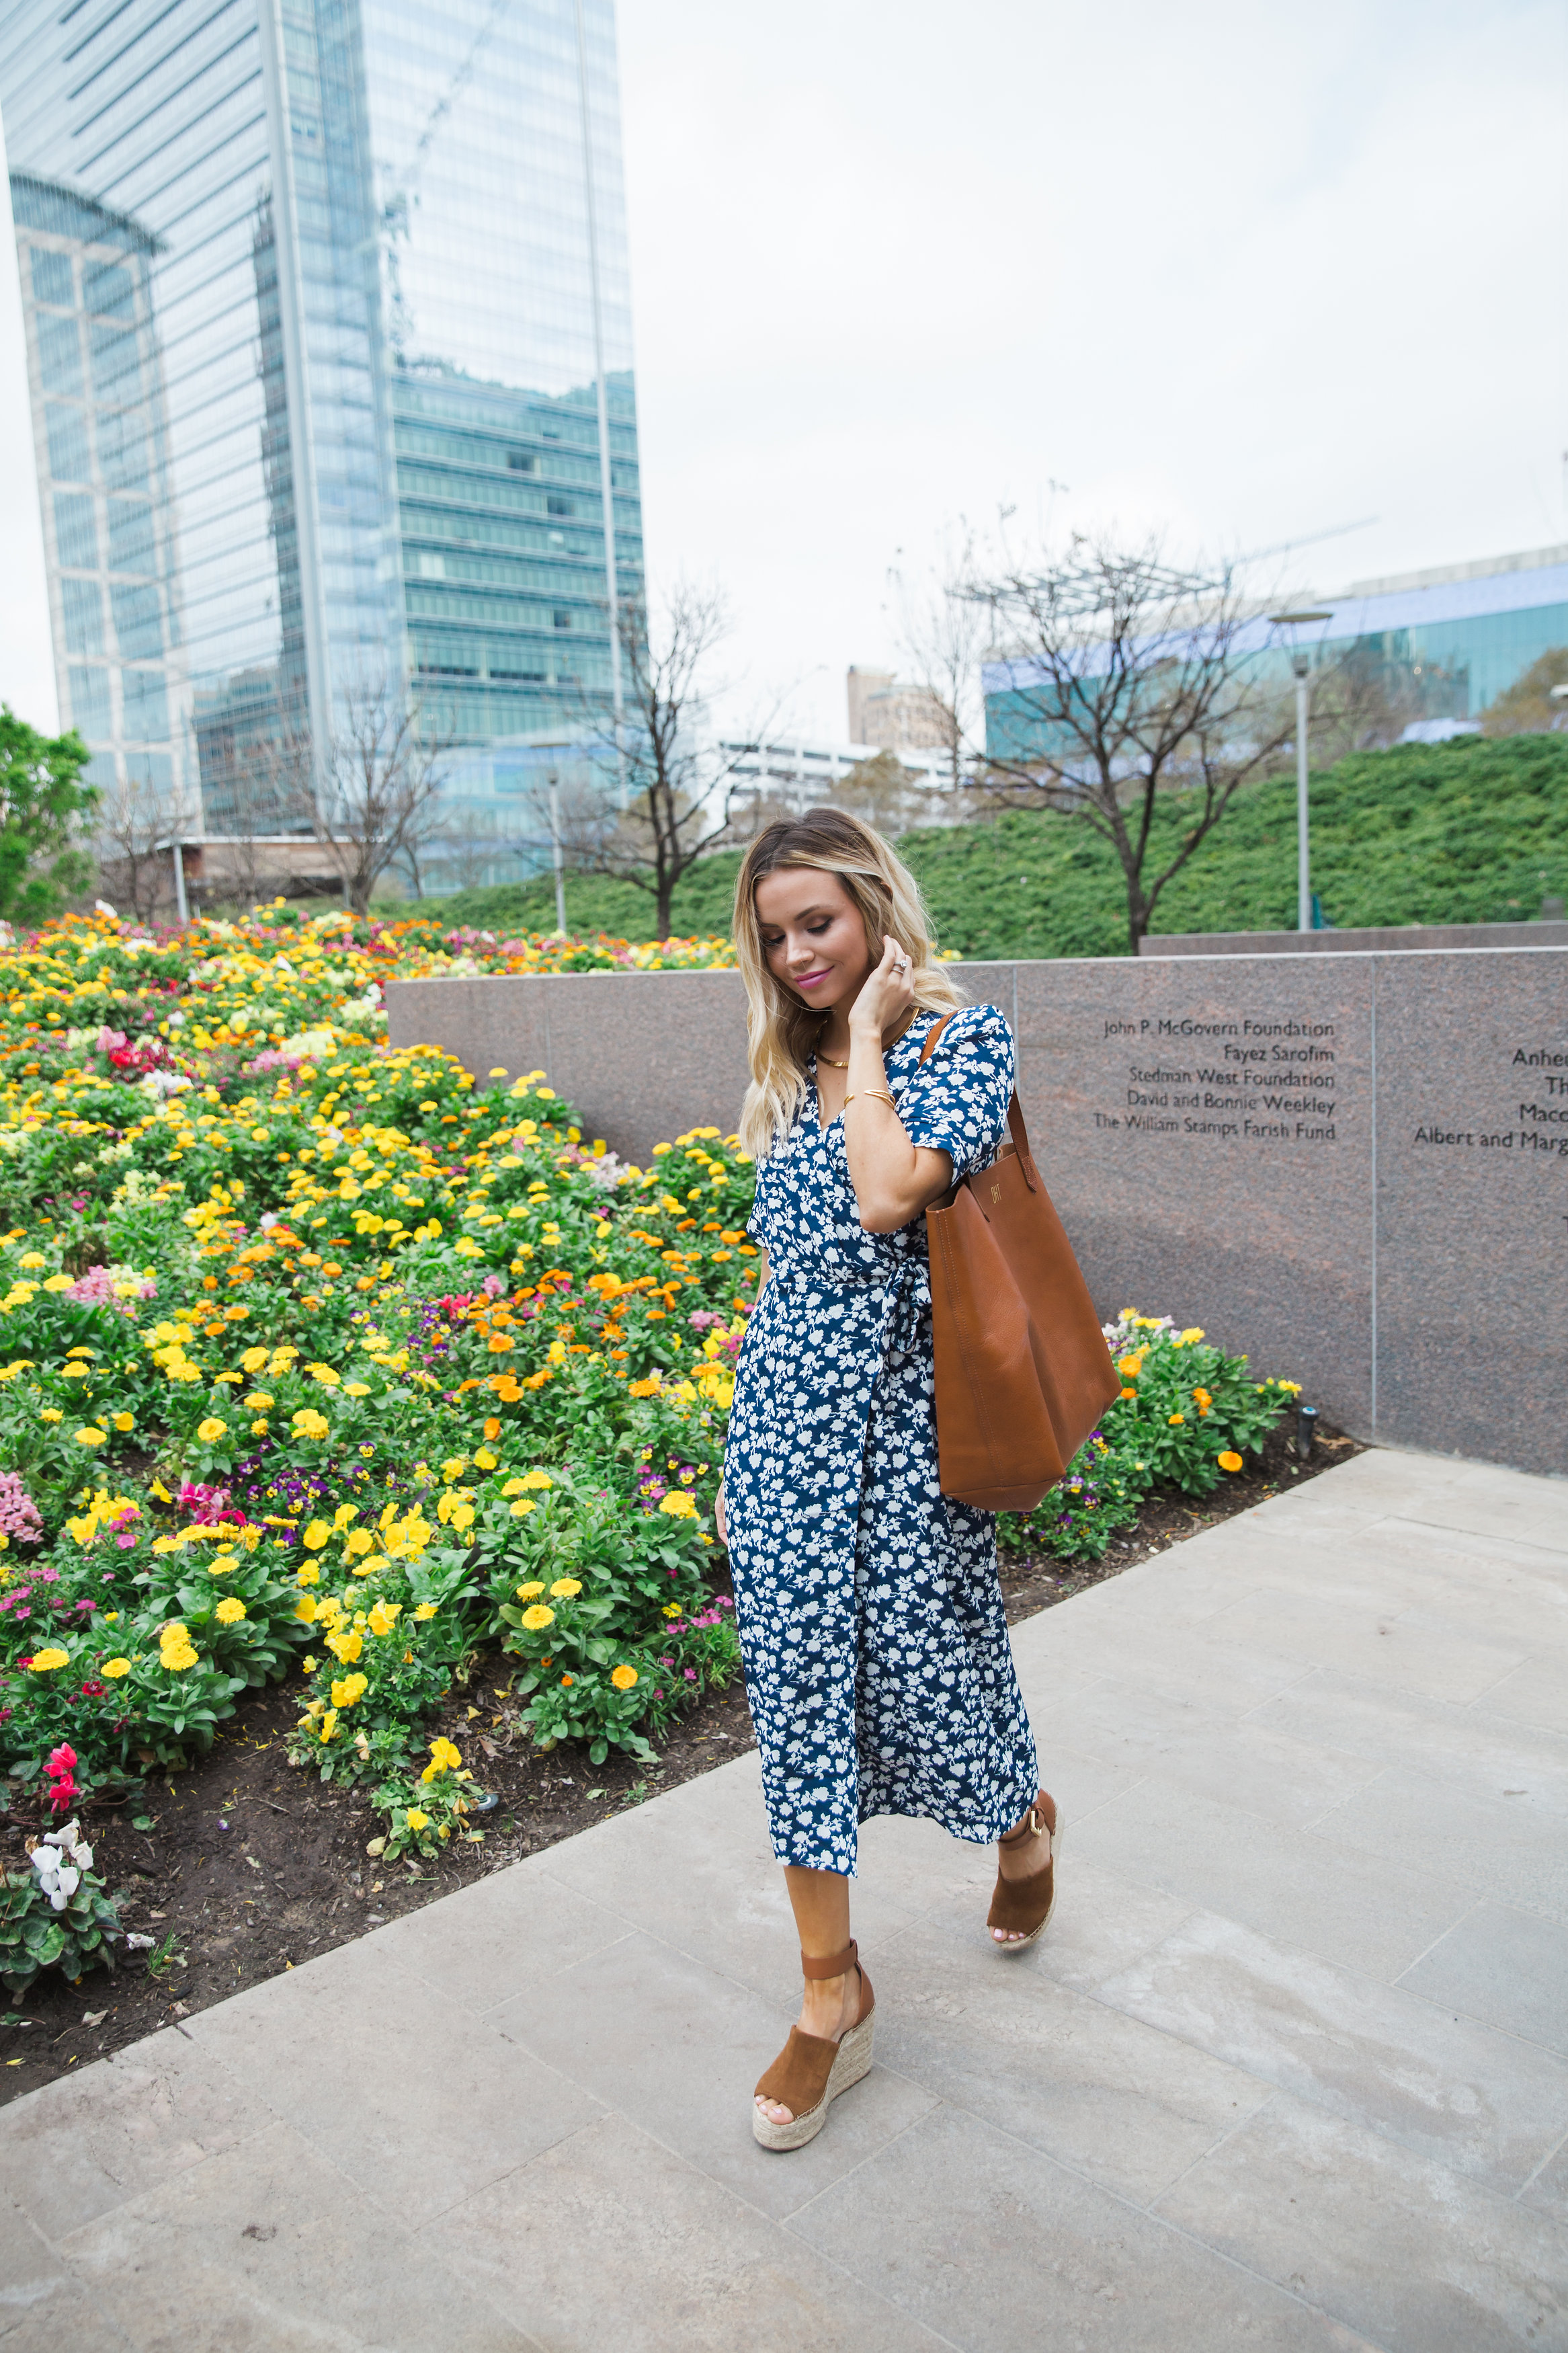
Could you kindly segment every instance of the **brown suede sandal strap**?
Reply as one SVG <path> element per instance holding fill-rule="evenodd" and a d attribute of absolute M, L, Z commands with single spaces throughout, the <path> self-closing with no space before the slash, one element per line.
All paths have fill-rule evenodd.
<path fill-rule="evenodd" d="M 1047 1792 L 1039 1791 L 1024 1819 L 1014 1831 L 1003 1835 L 997 1841 L 999 1846 L 1011 1848 L 1040 1834 L 1042 1828 L 1049 1831 L 1054 1839 L 1057 1826 L 1057 1810 L 1054 1799 Z"/>
<path fill-rule="evenodd" d="M 999 1874 L 985 1925 L 1013 1935 L 1032 1936 L 1050 1910 L 1054 1879 L 1054 1858 L 1038 1872 L 1023 1880 L 1006 1880 Z"/>
<path fill-rule="evenodd" d="M 813 2111 L 821 2104 L 840 2047 L 837 2042 L 806 2033 L 797 2026 L 792 2026 L 786 2046 L 758 2082 L 754 2095 L 786 2106 L 796 2120 Z"/>
<path fill-rule="evenodd" d="M 837 1954 L 826 1957 L 810 1957 L 803 1951 L 801 1955 L 802 1970 L 805 1978 L 811 1980 L 826 1979 L 843 1975 L 858 1964 L 858 1945 L 852 1941 Z"/>

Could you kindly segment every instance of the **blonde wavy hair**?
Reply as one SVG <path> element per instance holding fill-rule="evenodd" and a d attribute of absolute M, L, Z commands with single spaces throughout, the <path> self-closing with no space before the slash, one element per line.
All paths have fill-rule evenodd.
<path fill-rule="evenodd" d="M 784 1140 L 798 1116 L 806 1084 L 808 1060 L 826 1017 L 805 1004 L 771 972 L 762 943 L 755 908 L 755 888 L 764 876 L 785 869 L 815 869 L 836 876 L 860 912 L 874 963 L 882 955 L 884 934 L 894 938 L 911 960 L 914 1001 L 920 1008 L 948 1012 L 966 1002 L 947 968 L 935 961 L 928 915 L 917 881 L 886 839 L 871 828 L 843 811 L 823 807 L 767 827 L 748 849 L 737 880 L 732 934 L 747 995 L 751 1077 L 738 1131 L 742 1149 L 760 1160 Z"/>

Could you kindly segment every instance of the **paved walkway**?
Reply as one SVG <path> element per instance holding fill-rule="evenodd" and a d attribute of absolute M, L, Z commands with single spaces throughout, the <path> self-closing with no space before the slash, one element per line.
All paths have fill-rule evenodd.
<path fill-rule="evenodd" d="M 0 2342 L 8 2353 L 920 2353 L 943 2347 L 1080 2353 L 1479 2352 L 1568 2342 L 1568 1488 L 1540 1479 L 1377 1451 L 1029 1622 L 1017 1636 L 1024 1679 L 1068 1827 L 1058 1919 L 1033 1957 L 1001 1960 L 984 1939 L 986 1862 L 923 1825 L 879 1821 L 867 1831 L 855 1919 L 879 1993 L 878 2065 L 807 2151 L 773 2157 L 750 2139 L 749 2085 L 780 2042 L 796 1988 L 781 1883 L 763 1842 L 754 1759 L 748 1757 L 15 2104 L 0 2120 Z"/>

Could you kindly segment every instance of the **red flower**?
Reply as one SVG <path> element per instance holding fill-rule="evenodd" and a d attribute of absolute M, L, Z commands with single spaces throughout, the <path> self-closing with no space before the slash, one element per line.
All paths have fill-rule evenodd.
<path fill-rule="evenodd" d="M 73 1771 L 78 1759 L 76 1753 L 68 1744 L 62 1743 L 50 1753 L 47 1760 L 47 1768 L 52 1777 L 68 1777 Z"/>

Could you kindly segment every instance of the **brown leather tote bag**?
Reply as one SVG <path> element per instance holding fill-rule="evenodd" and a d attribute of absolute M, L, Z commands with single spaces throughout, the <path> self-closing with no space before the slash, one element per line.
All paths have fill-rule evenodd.
<path fill-rule="evenodd" d="M 992 1166 L 959 1182 L 926 1212 L 935 1352 L 935 1410 L 942 1493 L 991 1512 L 1032 1510 L 1058 1481 L 1121 1387 L 1080 1271 L 1031 1155 L 1016 1091 L 1008 1113 L 1009 1135 Z M 930 1058 L 946 1021 L 932 1026 L 920 1059 Z"/>

